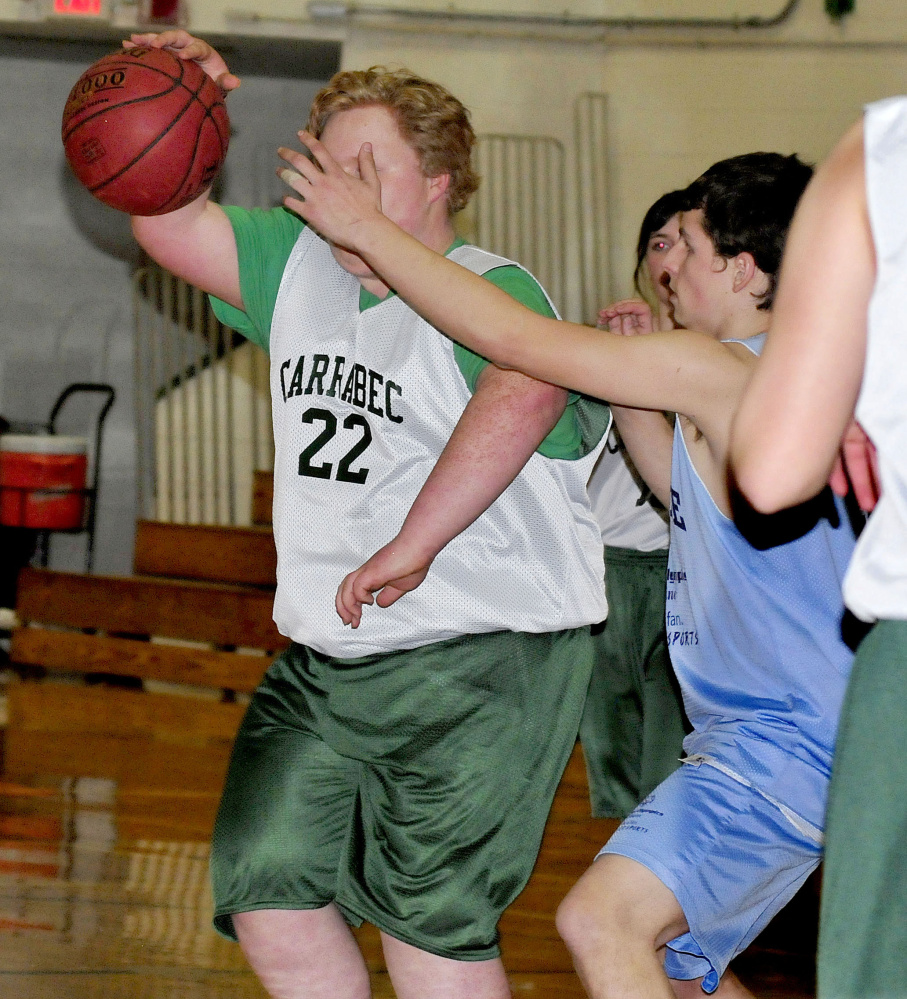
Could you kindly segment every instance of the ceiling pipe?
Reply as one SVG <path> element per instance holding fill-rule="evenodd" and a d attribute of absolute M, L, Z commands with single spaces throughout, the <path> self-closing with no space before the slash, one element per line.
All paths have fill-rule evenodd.
<path fill-rule="evenodd" d="M 770 17 L 698 18 L 610 18 L 572 17 L 568 15 L 498 14 L 463 11 L 389 7 L 336 0 L 310 0 L 307 10 L 312 20 L 323 22 L 347 22 L 361 19 L 382 18 L 418 20 L 484 25 L 517 25 L 539 27 L 601 29 L 764 29 L 774 27 L 785 22 L 799 5 L 800 0 L 788 0 L 778 12 Z"/>

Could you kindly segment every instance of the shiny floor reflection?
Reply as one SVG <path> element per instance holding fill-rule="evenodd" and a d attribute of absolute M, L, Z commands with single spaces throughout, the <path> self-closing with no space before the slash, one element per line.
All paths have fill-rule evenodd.
<path fill-rule="evenodd" d="M 119 791 L 111 780 L 81 778 L 28 786 L 0 782 L 0 995 L 17 999 L 112 999 L 198 999 L 265 996 L 235 945 L 218 937 L 211 929 L 211 905 L 207 879 L 208 835 L 217 797 L 202 793 Z"/>
<path fill-rule="evenodd" d="M 12 999 L 264 999 L 265 995 L 236 945 L 219 937 L 211 927 L 212 908 L 208 885 L 208 837 L 218 800 L 215 793 L 124 789 L 107 779 L 76 778 L 25 784 L 0 781 L 0 997 Z M 574 975 L 562 974 L 513 975 L 514 994 L 549 999 L 584 995 Z M 386 973 L 376 969 L 372 974 L 375 999 L 393 999 Z M 360 939 L 371 966 L 379 963 L 375 931 L 366 930 Z"/>
<path fill-rule="evenodd" d="M 0 996 L 7 999 L 265 999 L 266 994 L 246 965 L 239 948 L 212 931 L 208 879 L 208 836 L 217 806 L 217 793 L 124 788 L 105 778 L 73 778 L 20 783 L 0 778 Z M 743 956 L 737 971 L 758 995 L 780 999 L 807 999 L 812 993 L 811 962 L 788 955 L 756 953 Z M 541 999 L 579 999 L 585 994 L 573 973 L 512 974 L 513 994 Z M 372 972 L 374 999 L 393 999 L 393 991 L 381 966 L 376 932 L 368 927 L 359 937 Z"/>

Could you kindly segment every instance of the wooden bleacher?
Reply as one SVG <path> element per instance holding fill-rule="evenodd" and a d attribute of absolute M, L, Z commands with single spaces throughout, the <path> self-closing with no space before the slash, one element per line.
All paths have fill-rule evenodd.
<path fill-rule="evenodd" d="M 235 696 L 253 691 L 275 652 L 287 644 L 271 620 L 273 590 L 229 583 L 146 576 L 119 578 L 27 569 L 20 576 L 17 614 L 22 623 L 12 634 L 11 661 L 26 673 L 79 679 L 132 678 L 147 689 L 128 689 L 98 682 L 68 683 L 23 679 L 10 683 L 4 766 L 10 778 L 72 773 L 116 779 L 122 786 L 203 787 L 222 781 L 233 739 L 244 709 Z M 145 562 L 144 547 L 173 525 L 140 525 L 137 564 Z M 173 546 L 182 561 L 191 557 L 193 532 L 201 538 L 200 551 L 210 547 L 210 534 L 183 529 L 183 544 Z M 222 555 L 230 549 L 227 539 L 219 538 Z M 158 571 L 165 569 L 157 552 Z"/>
<path fill-rule="evenodd" d="M 4 759 L 5 779 L 19 781 L 54 775 L 107 777 L 116 780 L 125 801 L 140 798 L 146 811 L 154 808 L 156 789 L 175 789 L 204 798 L 211 819 L 243 708 L 242 696 L 253 690 L 274 654 L 287 643 L 271 621 L 275 564 L 272 533 L 265 525 L 248 528 L 195 527 L 143 521 L 138 524 L 134 577 L 120 578 L 28 569 L 20 577 L 17 613 L 22 623 L 13 633 L 11 658 L 25 678 L 11 682 Z M 533 878 L 501 922 L 505 962 L 510 972 L 549 975 L 561 983 L 550 994 L 579 995 L 570 959 L 554 928 L 554 909 L 613 829 L 614 822 L 591 819 L 583 759 L 577 746 L 559 788 Z M 358 934 L 372 969 L 383 968 L 377 933 L 367 926 Z M 268 478 L 262 475 L 256 485 L 257 520 L 264 520 L 270 507 Z"/>
<path fill-rule="evenodd" d="M 198 580 L 208 582 L 231 583 L 274 589 L 276 576 L 276 554 L 271 527 L 266 526 L 230 527 L 202 525 L 190 526 L 150 521 L 139 521 L 137 527 L 136 551 L 134 569 L 137 574 Z"/>

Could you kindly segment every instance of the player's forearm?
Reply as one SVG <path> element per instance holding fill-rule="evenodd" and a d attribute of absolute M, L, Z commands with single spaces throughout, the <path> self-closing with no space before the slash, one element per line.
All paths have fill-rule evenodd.
<path fill-rule="evenodd" d="M 722 344 L 704 334 L 687 331 L 659 332 L 631 338 L 537 315 L 482 278 L 421 244 L 378 213 L 365 218 L 355 238 L 356 248 L 388 285 L 437 328 L 498 366 L 618 404 L 638 408 L 680 412 L 709 427 L 716 422 L 726 430 L 728 399 L 736 399 L 749 371 Z"/>
<path fill-rule="evenodd" d="M 205 194 L 177 211 L 157 216 L 136 216 L 132 218 L 132 228 L 136 239 L 149 255 L 163 267 L 204 291 L 213 294 L 238 308 L 243 308 L 239 279 L 238 257 L 232 227 L 224 211 Z"/>
<path fill-rule="evenodd" d="M 433 559 L 446 545 L 482 515 L 509 486 L 561 416 L 566 404 L 566 392 L 515 373 L 488 367 L 483 374 L 475 394 L 471 399 L 436 465 L 416 499 L 397 538 L 397 542 L 427 560 Z"/>
<path fill-rule="evenodd" d="M 673 437 L 672 428 L 662 412 L 611 405 L 611 410 L 623 441 L 635 467 L 652 492 L 665 507 L 670 507 L 670 491 Z"/>
<path fill-rule="evenodd" d="M 676 334 L 657 333 L 645 338 L 628 338 L 576 324 L 549 319 L 532 312 L 486 280 L 424 246 L 384 217 L 370 218 L 357 238 L 357 249 L 390 286 L 419 313 L 447 335 L 503 368 L 598 398 L 633 406 L 678 410 L 698 408 L 703 398 L 701 349 L 686 352 L 686 357 L 678 360 L 684 349 Z M 713 342 L 697 344 L 711 356 L 716 353 Z"/>

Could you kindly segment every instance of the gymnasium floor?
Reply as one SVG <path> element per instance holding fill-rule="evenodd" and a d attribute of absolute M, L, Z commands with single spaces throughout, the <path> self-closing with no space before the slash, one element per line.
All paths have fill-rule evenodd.
<path fill-rule="evenodd" d="M 184 791 L 143 788 L 140 783 L 121 788 L 113 780 L 83 777 L 76 771 L 70 777 L 16 779 L 0 775 L 0 996 L 10 999 L 259 999 L 266 995 L 246 967 L 238 948 L 213 933 L 207 881 L 207 839 L 217 802 L 218 789 Z M 738 974 L 764 999 L 805 999 L 812 994 L 811 924 L 814 928 L 814 891 L 769 932 L 737 965 Z M 575 975 L 564 971 L 513 974 L 514 995 L 547 999 L 570 999 L 584 995 Z M 375 999 L 392 999 L 393 992 L 381 968 L 376 935 L 368 928 L 360 938 L 373 973 Z"/>

